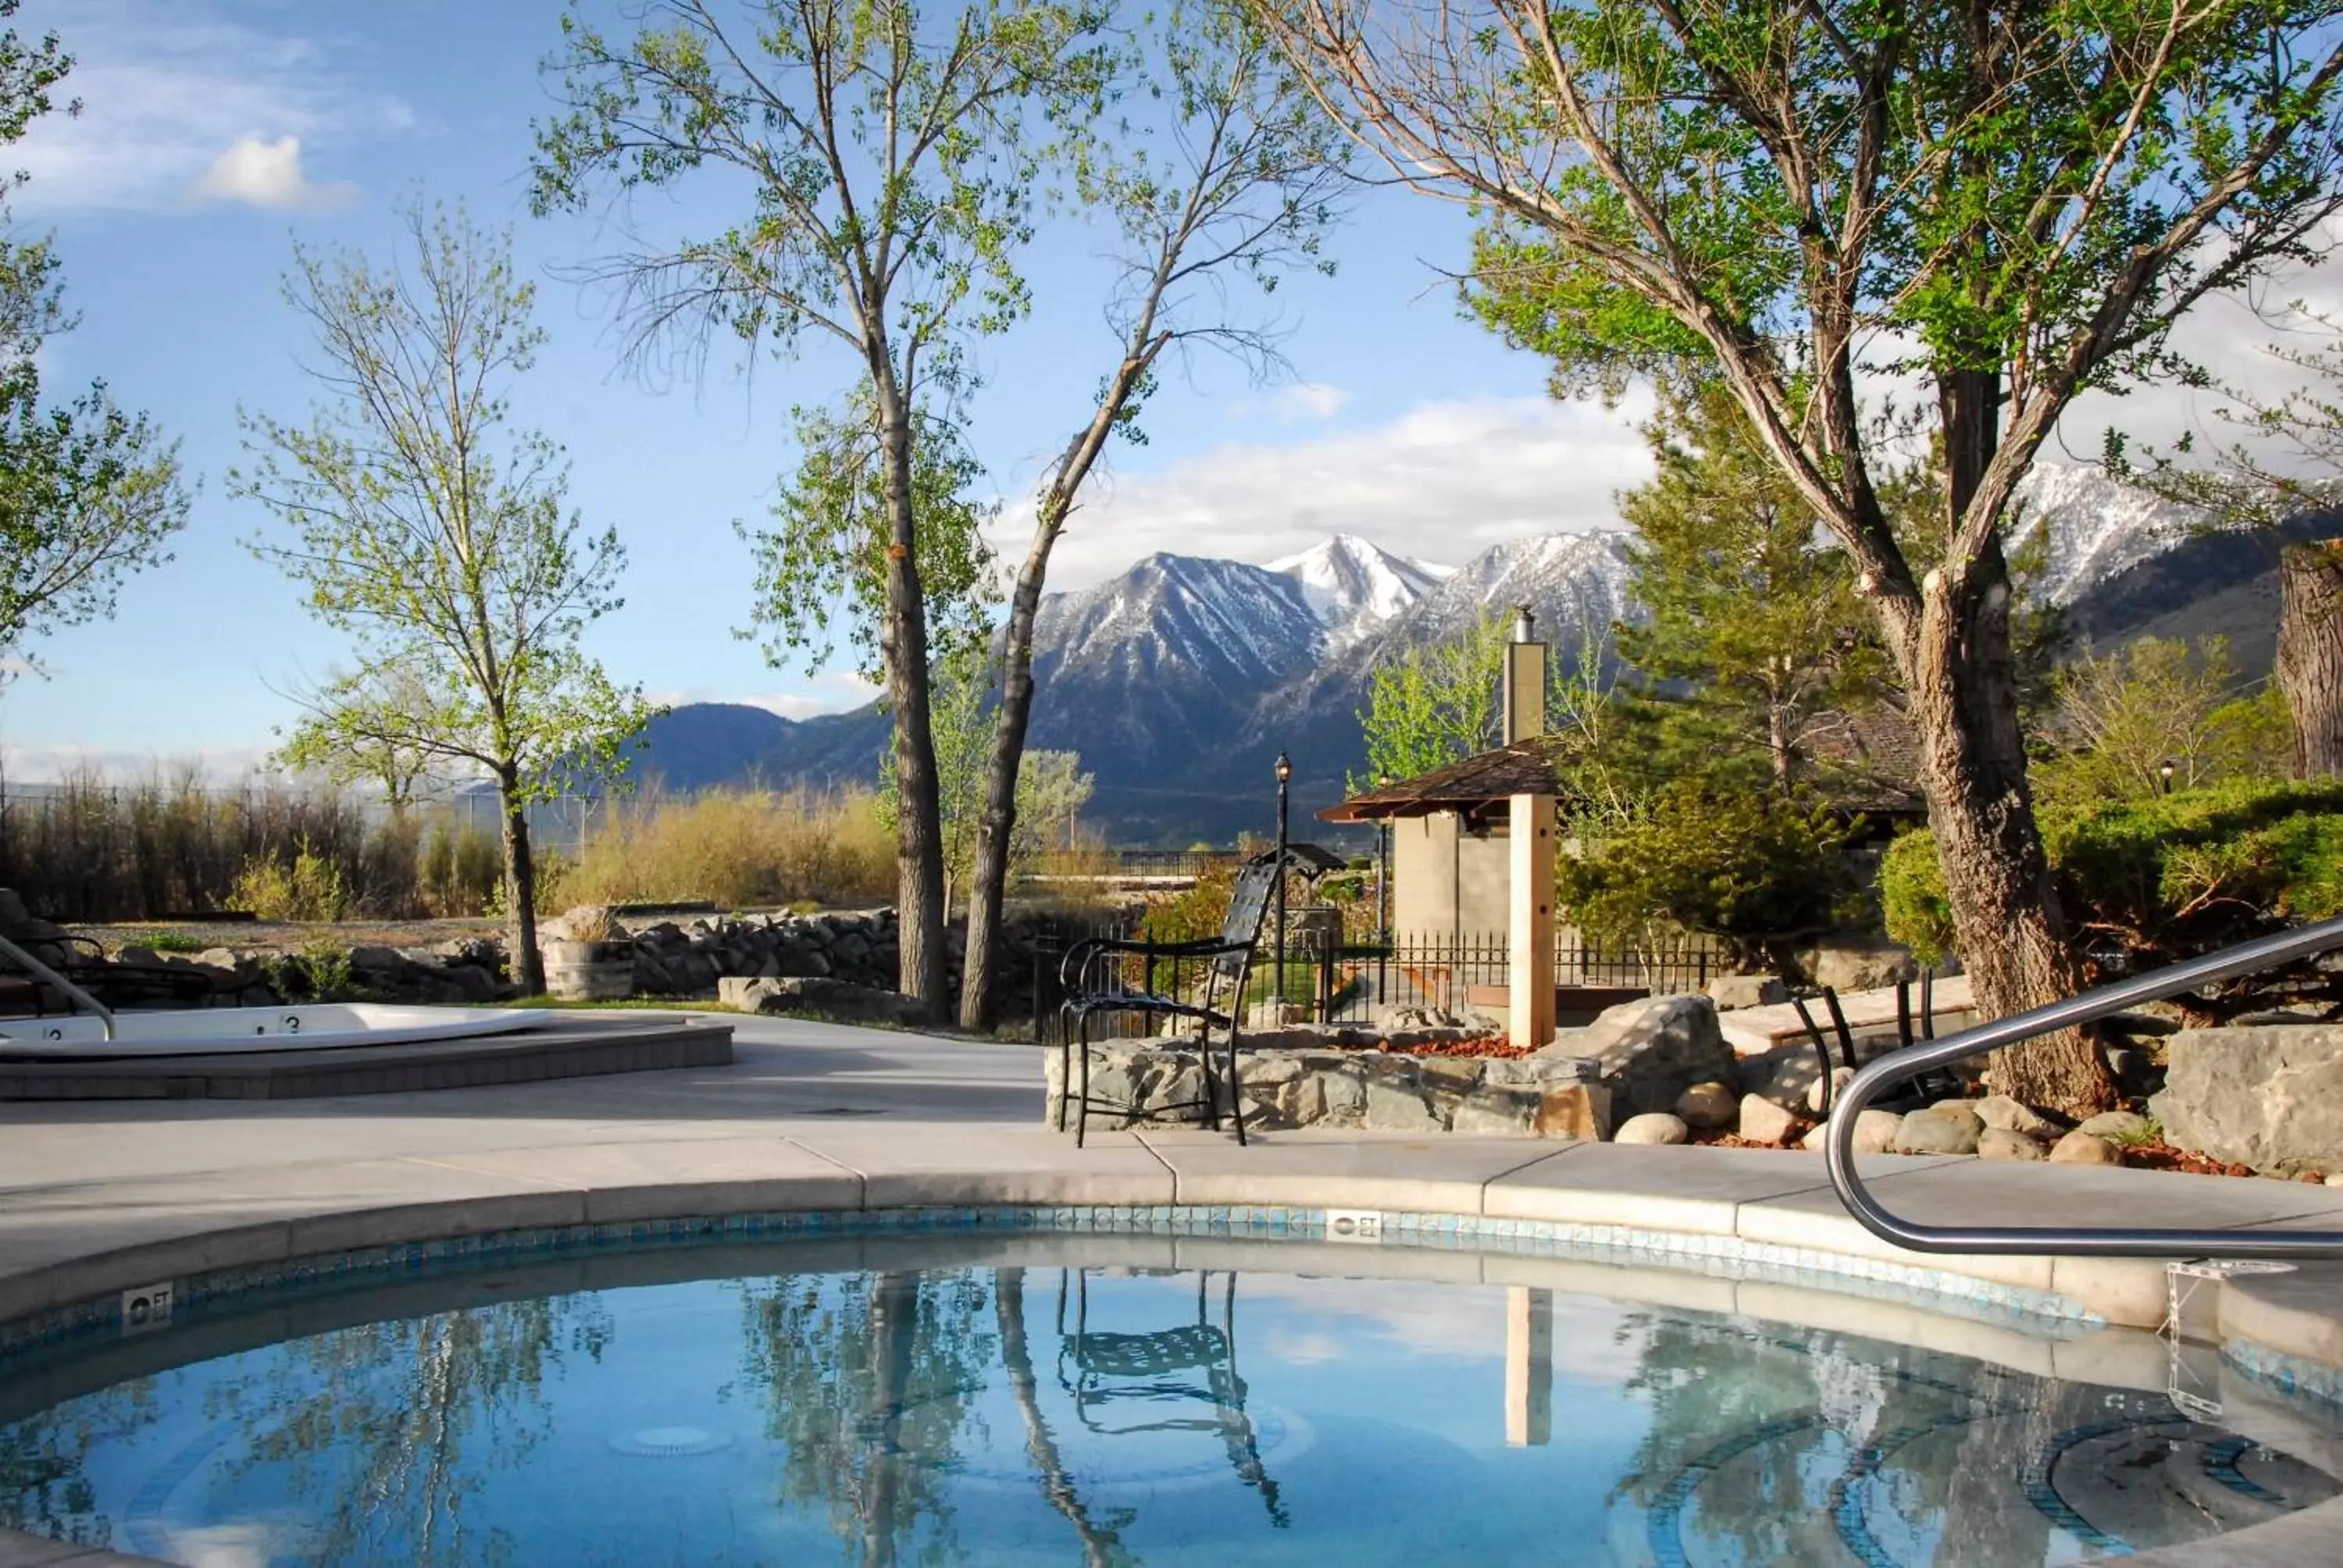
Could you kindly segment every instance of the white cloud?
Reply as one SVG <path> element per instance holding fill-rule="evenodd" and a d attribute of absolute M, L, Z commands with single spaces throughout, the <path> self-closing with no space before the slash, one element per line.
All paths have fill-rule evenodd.
<path fill-rule="evenodd" d="M 210 178 L 228 148 L 232 156 L 247 144 L 265 152 L 292 137 L 295 173 L 302 148 L 400 133 L 414 126 L 414 113 L 395 97 L 367 86 L 333 49 L 304 38 L 190 16 L 186 9 L 146 0 L 76 0 L 71 42 L 77 65 L 65 85 L 85 106 L 79 116 L 55 112 L 38 120 L 12 152 L 33 178 L 17 200 L 27 211 L 168 210 L 185 206 L 192 188 Z"/>
<path fill-rule="evenodd" d="M 356 198 L 356 188 L 347 184 L 316 184 L 307 178 L 302 167 L 300 137 L 288 135 L 269 142 L 246 136 L 216 157 L 192 192 L 198 200 L 241 203 L 269 208 L 316 208 L 344 205 Z"/>
<path fill-rule="evenodd" d="M 1351 400 L 1347 390 L 1327 384 L 1304 381 L 1282 385 L 1260 395 L 1231 399 L 1226 408 L 1232 418 L 1248 418 L 1262 413 L 1286 423 L 1324 422 L 1335 417 Z"/>
<path fill-rule="evenodd" d="M 1610 411 L 1593 402 L 1559 403 L 1534 397 L 1425 403 L 1383 427 L 1279 443 L 1233 443 L 1149 474 L 1099 482 L 1073 519 L 1053 558 L 1052 587 L 1079 588 L 1119 573 L 1137 558 L 1159 551 L 1264 561 L 1302 550 L 1332 532 L 1355 533 L 1402 554 L 1457 565 L 1501 540 L 1557 531 L 1583 531 L 1615 524 L 1614 492 L 1644 480 L 1652 467 L 1635 423 L 1648 409 L 1638 402 Z M 1004 511 L 996 538 L 1011 559 L 1021 553 L 1031 518 Z"/>

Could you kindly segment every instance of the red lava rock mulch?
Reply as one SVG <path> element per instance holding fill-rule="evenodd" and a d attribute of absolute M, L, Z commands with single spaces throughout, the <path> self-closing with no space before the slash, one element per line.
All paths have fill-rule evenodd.
<path fill-rule="evenodd" d="M 1532 1055 L 1532 1048 L 1510 1044 L 1501 1037 L 1483 1037 L 1451 1041 L 1428 1041 L 1396 1046 L 1388 1040 L 1378 1041 L 1373 1046 L 1351 1049 L 1372 1050 L 1383 1053 L 1417 1056 L 1467 1057 L 1512 1059 Z"/>

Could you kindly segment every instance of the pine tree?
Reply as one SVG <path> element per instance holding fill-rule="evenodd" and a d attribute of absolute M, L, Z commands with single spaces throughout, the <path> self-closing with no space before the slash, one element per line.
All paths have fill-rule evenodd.
<path fill-rule="evenodd" d="M 1875 696 L 1888 674 L 1845 551 L 1822 543 L 1812 510 L 1759 448 L 1744 416 L 1722 392 L 1701 392 L 1673 400 L 1645 429 L 1659 471 L 1646 486 L 1621 497 L 1622 513 L 1640 537 L 1628 551 L 1634 572 L 1631 595 L 1647 614 L 1644 624 L 1619 628 L 1619 651 L 1638 689 L 1640 714 L 1650 724 L 1652 764 L 1662 774 L 1766 785 L 1784 798 L 1828 774 L 1816 743 Z"/>

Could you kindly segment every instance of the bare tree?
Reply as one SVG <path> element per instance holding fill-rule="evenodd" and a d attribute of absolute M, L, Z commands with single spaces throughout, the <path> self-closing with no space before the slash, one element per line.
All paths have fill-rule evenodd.
<path fill-rule="evenodd" d="M 2339 203 L 2337 100 L 2343 53 L 2326 0 L 2185 0 L 2115 8 L 2084 0 L 1919 5 L 1906 0 L 1248 0 L 1327 106 L 1404 186 L 1471 206 L 1483 216 L 1467 294 L 1490 325 L 1554 359 L 1557 388 L 1618 387 L 1635 376 L 1723 382 L 1748 415 L 1763 448 L 1849 556 L 1906 693 L 1960 948 L 1983 1007 L 1999 1015 L 2053 1000 L 2080 981 L 2033 812 L 2018 715 L 2005 536 L 2013 492 L 2076 395 L 2171 369 L 2169 328 L 2198 301 L 2308 253 Z M 1859 396 L 1866 355 L 1923 382 L 1947 479 L 1923 571 L 1881 500 L 1880 424 Z M 1994 1068 L 1999 1088 L 2037 1104 L 2079 1112 L 2108 1103 L 2113 1084 L 2091 1043 L 2069 1033 L 2005 1051 Z"/>
<path fill-rule="evenodd" d="M 1121 278 L 1105 313 L 1120 349 L 1090 412 L 1042 477 L 1035 500 L 1035 528 L 1012 587 L 1001 641 L 1001 686 L 976 849 L 959 1020 L 969 1030 L 989 1028 L 993 1010 L 991 963 L 1017 829 L 1018 781 L 1034 701 L 1033 628 L 1052 553 L 1114 437 L 1131 437 L 1165 355 L 1201 347 L 1233 356 L 1260 379 L 1280 368 L 1272 331 L 1232 299 L 1232 283 L 1272 291 L 1282 270 L 1300 265 L 1330 268 L 1319 247 L 1344 187 L 1347 140 L 1319 111 L 1268 39 L 1232 0 L 1194 0 L 1168 8 L 1131 65 L 1164 117 L 1115 141 L 1101 133 L 1072 142 L 1072 171 L 1079 194 L 1119 230 Z M 1161 151 L 1149 148 L 1150 130 L 1161 136 Z"/>

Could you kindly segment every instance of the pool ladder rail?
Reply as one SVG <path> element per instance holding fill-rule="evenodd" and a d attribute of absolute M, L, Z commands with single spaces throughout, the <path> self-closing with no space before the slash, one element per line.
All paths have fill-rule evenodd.
<path fill-rule="evenodd" d="M 53 986 L 99 1019 L 105 1040 L 111 1041 L 117 1038 L 116 1014 L 91 993 L 40 960 L 7 938 L 0 936 L 0 954 L 15 960 L 39 980 Z"/>
<path fill-rule="evenodd" d="M 1824 1148 L 1830 1181 L 1849 1212 L 1871 1232 L 1901 1248 L 1926 1253 L 2049 1254 L 2150 1258 L 2299 1261 L 2343 1258 L 2343 1231 L 2249 1231 L 2228 1229 L 1943 1226 L 1918 1223 L 1892 1213 L 1869 1191 L 1856 1165 L 1854 1144 L 1859 1114 L 1893 1085 L 1924 1071 L 2059 1030 L 2088 1025 L 2142 1002 L 2163 1000 L 2198 987 L 2343 947 L 2343 917 L 2277 933 L 1885 1055 L 1862 1069 L 1837 1096 Z"/>

